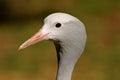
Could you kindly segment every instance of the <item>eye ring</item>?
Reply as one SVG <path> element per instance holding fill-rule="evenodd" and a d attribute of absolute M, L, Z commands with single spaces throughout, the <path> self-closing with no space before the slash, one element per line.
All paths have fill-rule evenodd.
<path fill-rule="evenodd" d="M 59 28 L 63 25 L 60 23 L 56 23 L 55 26 L 57 28 Z"/>

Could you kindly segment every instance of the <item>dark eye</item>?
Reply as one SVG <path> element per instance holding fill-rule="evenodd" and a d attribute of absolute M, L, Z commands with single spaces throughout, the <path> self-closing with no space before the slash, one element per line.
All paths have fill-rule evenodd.
<path fill-rule="evenodd" d="M 61 23 L 57 23 L 55 26 L 55 27 L 60 28 L 61 27 Z"/>

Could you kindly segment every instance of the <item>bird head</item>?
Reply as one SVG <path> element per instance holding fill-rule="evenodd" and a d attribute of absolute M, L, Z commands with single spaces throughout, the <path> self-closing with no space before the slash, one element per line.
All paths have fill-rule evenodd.
<path fill-rule="evenodd" d="M 78 19 L 71 15 L 64 13 L 54 13 L 52 14 L 51 14 L 44 19 L 44 24 L 43 26 L 38 32 L 25 42 L 19 47 L 19 50 L 23 49 L 31 45 L 43 40 L 49 40 L 63 42 L 63 43 L 66 42 L 81 40 L 82 41 L 83 39 L 83 42 L 86 38 L 86 34 L 84 26 L 82 22 Z"/>

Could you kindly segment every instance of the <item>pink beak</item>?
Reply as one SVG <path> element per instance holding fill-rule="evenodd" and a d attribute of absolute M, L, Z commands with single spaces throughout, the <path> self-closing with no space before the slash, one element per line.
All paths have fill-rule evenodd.
<path fill-rule="evenodd" d="M 18 50 L 24 49 L 25 48 L 31 45 L 43 40 L 47 40 L 48 39 L 48 35 L 47 37 L 48 34 L 44 34 L 40 31 L 41 32 L 38 32 L 33 36 L 22 44 L 19 48 Z"/>

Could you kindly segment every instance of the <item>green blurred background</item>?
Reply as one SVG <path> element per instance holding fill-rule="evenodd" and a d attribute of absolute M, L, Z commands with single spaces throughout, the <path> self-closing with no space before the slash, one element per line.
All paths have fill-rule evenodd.
<path fill-rule="evenodd" d="M 17 50 L 20 45 L 31 36 L 38 31 L 43 24 L 43 19 L 49 14 L 55 12 L 64 12 L 69 13 L 77 17 L 85 24 L 87 32 L 88 38 L 85 50 L 75 67 L 72 78 L 72 80 L 120 80 L 120 0 L 0 0 L 0 80 L 55 80 L 56 73 L 57 67 L 56 50 L 55 52 L 54 46 L 52 42 L 46 41 L 41 42 L 21 51 Z"/>

